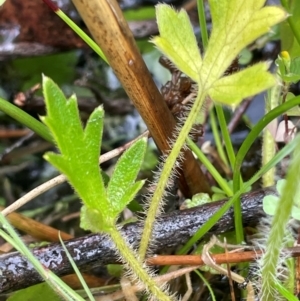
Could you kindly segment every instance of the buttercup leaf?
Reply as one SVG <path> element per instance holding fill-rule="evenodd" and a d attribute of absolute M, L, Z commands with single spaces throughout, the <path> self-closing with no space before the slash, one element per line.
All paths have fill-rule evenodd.
<path fill-rule="evenodd" d="M 133 198 L 143 185 L 144 181 L 135 182 L 138 173 L 142 164 L 146 149 L 147 144 L 146 139 L 142 139 L 133 144 L 121 157 L 116 164 L 115 169 L 105 189 L 104 183 L 99 165 L 99 157 L 103 126 L 103 121 L 104 113 L 102 107 L 96 108 L 90 116 L 86 124 L 85 129 L 83 129 L 80 118 L 77 105 L 76 97 L 74 96 L 67 100 L 60 89 L 49 79 L 44 76 L 43 85 L 47 111 L 47 116 L 42 118 L 43 122 L 47 125 L 52 134 L 61 154 L 47 153 L 44 157 L 63 173 L 64 173 L 84 203 L 81 216 L 81 224 L 84 229 L 88 229 L 94 232 L 104 231 L 110 233 L 115 225 L 117 217 Z"/>
<path fill-rule="evenodd" d="M 77 105 L 76 97 L 72 96 L 68 101 L 62 92 L 53 81 L 46 77 L 43 77 L 43 88 L 47 110 L 47 116 L 41 119 L 48 126 L 62 155 L 47 154 L 45 157 L 48 161 L 57 167 L 61 172 L 65 174 L 69 181 L 83 201 L 93 208 L 97 208 L 97 206 L 103 210 L 109 207 L 106 197 L 103 181 L 98 163 L 100 151 L 100 146 L 102 135 L 102 128 L 104 112 L 101 107 L 97 108 L 90 116 L 84 132 L 81 122 Z"/>
<path fill-rule="evenodd" d="M 214 0 L 209 1 L 212 14 L 213 27 L 207 50 L 203 60 L 201 72 L 201 84 L 206 88 L 211 88 L 215 81 L 222 76 L 233 60 L 237 57 L 241 50 L 260 36 L 268 32 L 272 26 L 285 19 L 287 15 L 285 11 L 278 7 L 262 7 L 265 1 L 247 0 L 249 1 L 233 0 L 224 1 Z"/>
<path fill-rule="evenodd" d="M 163 53 L 176 65 L 176 67 L 192 79 L 198 82 L 199 75 L 198 75 L 202 60 L 195 36 L 187 13 L 183 10 L 177 12 L 168 5 L 158 4 L 156 7 L 156 13 L 160 36 L 152 39 L 152 41 L 159 49 Z"/>
<path fill-rule="evenodd" d="M 170 12 L 171 8 L 164 5 L 159 6 L 157 21 L 161 37 L 153 40 L 158 47 L 179 69 L 196 82 L 198 90 L 189 114 L 185 120 L 170 153 L 166 158 L 157 187 L 154 192 L 148 213 L 141 241 L 141 246 L 139 251 L 142 256 L 146 254 L 150 230 L 155 220 L 163 193 L 167 185 L 166 179 L 171 175 L 173 167 L 186 141 L 191 142 L 187 138 L 202 109 L 208 94 L 224 103 L 237 105 L 243 98 L 268 88 L 276 81 L 267 73 L 265 64 L 260 64 L 241 73 L 237 73 L 226 79 L 224 73 L 240 52 L 258 37 L 270 31 L 271 27 L 285 19 L 287 15 L 285 11 L 278 7 L 263 7 L 265 0 L 209 0 L 212 17 L 212 32 L 202 60 L 198 52 L 195 52 L 194 38 L 186 38 L 192 36 L 191 31 L 181 33 L 181 25 L 188 27 L 187 17 L 181 23 L 180 13 Z M 245 78 L 252 73 L 255 68 L 263 73 L 248 80 L 247 84 L 254 81 L 245 91 Z M 173 32 L 168 29 L 168 21 L 173 22 L 172 17 L 177 25 Z M 192 46 L 193 57 L 187 52 L 189 42 Z M 233 95 L 232 86 L 236 89 L 237 96 L 230 100 Z M 243 240 L 241 231 L 237 231 L 239 239 Z M 226 96 L 225 101 L 221 99 L 221 93 Z M 237 205 L 234 211 L 240 211 Z M 241 219 L 235 221 L 241 224 Z M 259 77 L 259 82 L 255 79 Z"/>
<path fill-rule="evenodd" d="M 183 11 L 177 12 L 167 5 L 157 5 L 157 19 L 160 35 L 152 40 L 156 45 L 177 67 L 180 70 L 192 79 L 199 85 L 199 89 L 203 94 L 210 93 L 213 99 L 222 103 L 235 106 L 244 98 L 260 92 L 271 87 L 275 84 L 275 80 L 267 71 L 266 64 L 259 64 L 246 70 L 227 77 L 223 77 L 225 71 L 244 48 L 256 39 L 270 30 L 272 26 L 280 22 L 286 18 L 287 14 L 282 8 L 274 6 L 269 6 L 263 7 L 266 0 L 249 0 L 245 1 L 239 0 L 229 0 L 225 1 L 213 0 L 209 1 L 212 17 L 213 27 L 206 52 L 202 60 L 187 14 Z M 260 73 L 255 74 L 255 71 Z"/>

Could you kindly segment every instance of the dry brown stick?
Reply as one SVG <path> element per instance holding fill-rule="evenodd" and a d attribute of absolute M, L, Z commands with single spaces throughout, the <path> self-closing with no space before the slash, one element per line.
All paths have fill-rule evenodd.
<path fill-rule="evenodd" d="M 199 255 L 158 255 L 147 259 L 147 263 L 150 265 L 156 265 L 160 266 L 169 265 L 203 265 L 204 263 L 202 259 Z M 258 251 L 244 251 L 242 252 L 232 253 L 228 253 L 226 258 L 226 253 L 218 254 L 212 254 L 211 256 L 213 260 L 214 260 L 216 264 L 231 263 L 237 263 L 253 261 L 262 252 Z"/>
<path fill-rule="evenodd" d="M 226 201 L 226 200 L 204 204 L 202 206 L 180 211 L 176 211 L 162 216 L 158 218 L 155 224 L 153 234 L 153 238 L 155 242 L 152 246 L 151 251 L 156 252 L 172 247 L 184 244 Z M 94 266 L 99 266 L 117 262 L 118 257 L 113 244 L 107 235 L 97 234 L 87 235 L 87 236 L 66 241 L 65 244 L 79 269 L 89 270 Z M 0 292 L 10 291 L 20 289 L 43 281 L 28 261 L 17 252 L 12 253 L 0 256 Z M 62 247 L 59 243 L 55 243 L 48 246 L 33 249 L 33 253 L 46 268 L 50 269 L 55 273 L 59 275 L 65 275 L 73 272 L 72 267 Z M 267 188 L 246 194 L 241 197 L 242 215 L 244 225 L 254 226 L 260 219 L 262 215 L 262 201 L 265 195 L 276 194 L 275 188 Z M 141 223 L 132 223 L 122 227 L 121 232 L 125 239 L 134 248 L 138 247 L 143 226 Z M 229 209 L 222 217 L 211 230 L 211 233 L 222 233 L 233 229 L 234 225 L 233 209 Z"/>
<path fill-rule="evenodd" d="M 230 121 L 227 126 L 228 130 L 230 134 L 233 132 L 243 115 L 250 105 L 254 97 L 250 97 L 250 98 L 245 99 L 236 109 Z"/>
<path fill-rule="evenodd" d="M 21 214 L 15 212 L 8 214 L 7 218 L 11 225 L 20 230 L 40 240 L 45 241 L 57 242 L 59 239 L 58 233 L 60 232 L 60 235 L 63 240 L 67 240 L 73 238 L 73 236 L 69 234 L 38 222 Z M 0 211 L 1 210 L 5 209 L 1 206 L 0 207 Z"/>
<path fill-rule="evenodd" d="M 200 265 L 204 265 L 202 258 L 198 255 L 159 255 L 147 259 L 147 264 L 152 265 L 158 266 L 173 265 L 193 265 L 197 266 Z M 216 264 L 232 263 L 236 263 L 249 262 L 254 261 L 257 257 L 261 256 L 262 252 L 261 250 L 256 250 L 254 251 L 245 251 L 233 253 L 229 253 L 215 254 L 211 254 L 211 258 L 213 259 Z M 285 249 L 291 257 L 300 257 L 300 246 L 295 246 L 297 247 L 293 247 Z"/>
<path fill-rule="evenodd" d="M 30 133 L 30 130 L 28 129 L 0 129 L 0 139 L 4 139 L 15 138 L 22 137 Z"/>
<path fill-rule="evenodd" d="M 121 9 L 115 0 L 72 0 L 96 42 L 99 44 L 110 64 L 125 90 L 144 120 L 155 142 L 160 150 L 165 154 L 169 150 L 169 146 L 168 142 L 175 127 L 175 121 L 172 115 L 157 88 L 140 54 L 132 34 L 123 16 Z M 185 159 L 183 163 L 183 175 L 180 176 L 180 187 L 185 196 L 190 196 L 200 192 L 212 192 L 197 162 L 190 151 L 185 151 Z"/>

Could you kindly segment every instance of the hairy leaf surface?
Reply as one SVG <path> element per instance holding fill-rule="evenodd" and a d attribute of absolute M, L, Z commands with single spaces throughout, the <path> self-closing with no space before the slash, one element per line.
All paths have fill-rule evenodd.
<path fill-rule="evenodd" d="M 111 205 L 109 210 L 113 212 L 113 215 L 118 215 L 134 197 L 137 192 L 141 187 L 144 183 L 137 182 L 135 185 L 135 180 L 140 169 L 142 164 L 146 149 L 146 139 L 141 139 L 131 146 L 121 157 L 116 164 L 115 169 L 108 184 L 107 191 L 107 196 Z"/>
<path fill-rule="evenodd" d="M 81 198 L 90 206 L 95 207 L 101 198 L 106 209 L 110 208 L 108 202 L 104 203 L 106 199 L 104 186 L 98 162 L 99 158 L 103 126 L 103 119 L 104 113 L 101 107 L 98 108 L 91 114 L 86 126 L 86 130 L 84 132 L 81 122 L 77 105 L 76 97 L 74 96 L 67 100 L 62 92 L 53 81 L 48 78 L 44 77 L 43 86 L 47 111 L 47 116 L 43 118 L 43 122 L 47 125 L 53 135 L 61 154 L 46 153 L 45 157 L 48 161 L 66 175 L 70 183 L 74 187 Z"/>
<path fill-rule="evenodd" d="M 199 77 L 199 70 L 201 66 L 201 57 L 194 33 L 186 11 L 182 10 L 177 13 L 174 9 L 169 6 L 160 4 L 156 6 L 156 13 L 160 36 L 158 37 L 154 37 L 152 41 L 178 68 L 192 79 L 197 81 Z"/>
<path fill-rule="evenodd" d="M 45 158 L 59 170 L 64 173 L 84 203 L 81 213 L 81 226 L 85 229 L 95 232 L 104 231 L 109 233 L 115 225 L 118 216 L 133 199 L 144 183 L 144 181 L 135 182 L 138 173 L 144 158 L 146 147 L 146 140 L 142 139 L 133 144 L 121 157 L 117 163 L 113 174 L 106 189 L 99 165 L 99 158 L 103 127 L 104 110 L 100 107 L 96 108 L 89 118 L 84 129 L 81 122 L 77 105 L 77 101 L 75 96 L 70 97 L 68 101 L 62 92 L 53 81 L 46 77 L 43 78 L 43 88 L 47 110 L 47 116 L 42 118 L 43 121 L 50 130 L 61 154 L 51 153 L 46 153 Z"/>

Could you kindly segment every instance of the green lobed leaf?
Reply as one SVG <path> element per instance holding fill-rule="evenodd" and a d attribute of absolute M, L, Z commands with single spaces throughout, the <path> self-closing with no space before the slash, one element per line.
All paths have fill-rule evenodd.
<path fill-rule="evenodd" d="M 86 130 L 84 131 L 81 123 L 75 95 L 67 100 L 62 92 L 53 81 L 46 77 L 43 77 L 43 88 L 47 110 L 47 116 L 42 118 L 43 122 L 48 126 L 61 153 L 61 155 L 46 153 L 45 158 L 63 173 L 66 175 L 69 181 L 83 201 L 91 208 L 100 208 L 105 211 L 109 206 L 106 196 L 102 177 L 100 171 L 98 160 L 100 153 L 100 147 L 102 135 L 104 111 L 101 107 L 97 108 L 90 116 L 86 126 Z"/>
<path fill-rule="evenodd" d="M 208 193 L 198 193 L 194 195 L 193 195 L 192 199 L 186 199 L 183 204 L 184 206 L 184 208 L 191 208 L 202 205 L 207 203 L 212 202 L 212 200 Z"/>
<path fill-rule="evenodd" d="M 136 178 L 142 164 L 144 157 L 147 143 L 145 138 L 144 138 L 134 143 L 121 157 L 118 161 L 116 165 L 107 187 L 107 197 L 110 203 L 110 209 L 111 215 L 117 217 L 120 213 L 133 198 L 137 192 L 143 184 L 142 182 L 135 183 Z"/>
<path fill-rule="evenodd" d="M 278 7 L 267 6 L 262 8 L 265 1 L 250 0 L 246 1 L 236 0 L 221 1 L 217 0 L 209 0 L 212 17 L 213 27 L 207 50 L 203 62 L 201 72 L 201 82 L 205 87 L 210 88 L 215 81 L 222 76 L 231 63 L 238 55 L 241 50 L 260 36 L 268 32 L 272 26 L 285 19 L 287 15 L 285 11 Z"/>
<path fill-rule="evenodd" d="M 272 87 L 276 82 L 275 77 L 268 72 L 267 71 L 268 67 L 268 63 L 259 63 L 241 71 L 228 76 L 222 78 L 215 82 L 212 89 L 209 90 L 209 94 L 211 98 L 215 101 L 225 104 L 233 106 L 237 105 L 242 99 L 259 93 L 268 88 Z"/>
<path fill-rule="evenodd" d="M 80 119 L 78 110 L 77 105 L 76 97 L 72 96 L 68 101 L 62 92 L 54 82 L 48 78 L 44 78 L 43 83 L 43 91 L 44 93 L 47 111 L 47 115 L 41 119 L 47 126 L 51 131 L 57 145 L 62 154 L 67 156 L 74 151 L 74 148 L 81 148 L 77 146 L 83 141 L 83 128 Z M 70 141 L 73 140 L 71 145 Z"/>
<path fill-rule="evenodd" d="M 169 6 L 164 4 L 158 4 L 156 7 L 156 15 L 160 36 L 152 38 L 152 42 L 157 46 L 159 50 L 167 56 L 176 66 L 180 70 L 195 81 L 198 81 L 199 75 L 199 71 L 201 67 L 202 61 L 200 53 L 190 20 L 185 10 L 177 12 Z"/>
<path fill-rule="evenodd" d="M 211 35 L 205 55 L 202 60 L 187 14 L 182 11 L 177 12 L 167 5 L 157 5 L 157 19 L 160 35 L 159 37 L 155 37 L 152 41 L 179 69 L 198 83 L 199 89 L 203 94 L 208 92 L 218 101 L 227 104 L 236 105 L 245 97 L 258 93 L 270 87 L 275 84 L 275 80 L 266 70 L 266 64 L 259 64 L 228 77 L 223 77 L 225 71 L 244 48 L 260 36 L 270 31 L 271 27 L 285 19 L 288 15 L 282 8 L 274 6 L 269 6 L 263 7 L 266 0 L 249 0 L 245 1 L 239 0 L 229 0 L 225 1 L 213 0 L 209 0 L 210 5 L 213 27 Z"/>

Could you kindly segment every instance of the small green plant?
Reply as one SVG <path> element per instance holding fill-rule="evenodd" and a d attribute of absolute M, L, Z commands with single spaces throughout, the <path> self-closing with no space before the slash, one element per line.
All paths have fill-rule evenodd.
<path fill-rule="evenodd" d="M 213 24 L 213 28 L 205 54 L 201 56 L 187 13 L 183 10 L 178 13 L 166 5 L 157 5 L 157 19 L 160 35 L 152 40 L 155 45 L 174 63 L 176 67 L 196 82 L 198 91 L 190 112 L 181 129 L 169 155 L 165 161 L 157 187 L 153 195 L 147 217 L 139 253 L 141 258 L 145 257 L 151 235 L 151 229 L 160 207 L 161 201 L 173 168 L 182 148 L 185 144 L 191 130 L 205 102 L 206 97 L 210 97 L 214 101 L 235 107 L 244 98 L 258 93 L 276 84 L 275 77 L 267 71 L 268 63 L 259 63 L 244 70 L 225 77 L 224 73 L 243 48 L 260 36 L 268 32 L 270 27 L 286 18 L 286 12 L 278 7 L 262 7 L 264 2 L 251 1 L 243 2 L 236 0 L 222 2 L 211 0 L 210 6 Z M 241 211 L 238 202 L 235 208 L 235 218 L 241 217 Z M 242 242 L 243 238 L 242 231 L 237 230 L 237 239 Z M 236 223 L 237 229 L 242 229 L 240 220 Z"/>
<path fill-rule="evenodd" d="M 112 238 L 121 257 L 128 266 L 130 271 L 145 284 L 147 291 L 160 300 L 171 300 L 168 296 L 160 289 L 142 266 L 141 262 L 134 252 L 123 239 L 117 228 L 117 219 L 119 215 L 129 203 L 144 184 L 143 180 L 135 182 L 136 178 L 143 160 L 146 148 L 146 139 L 139 140 L 126 151 L 119 160 L 106 188 L 98 164 L 102 134 L 104 113 L 102 107 L 97 108 L 90 116 L 83 131 L 76 100 L 74 95 L 67 100 L 57 86 L 49 78 L 43 77 L 43 90 L 48 114 L 42 120 L 50 130 L 61 154 L 47 153 L 44 158 L 64 173 L 84 203 L 81 215 L 81 227 L 96 232 L 105 232 Z"/>
<path fill-rule="evenodd" d="M 181 120 L 174 139 L 171 152 L 165 157 L 153 196 L 149 200 L 149 207 L 139 250 L 133 250 L 121 236 L 117 224 L 119 215 L 134 198 L 146 181 L 136 181 L 146 150 L 146 140 L 142 139 L 131 146 L 118 161 L 107 185 L 105 183 L 98 163 L 102 137 L 104 112 L 100 106 L 90 116 L 84 129 L 80 120 L 75 96 L 66 99 L 60 89 L 47 77 L 43 77 L 43 90 L 48 114 L 42 119 L 46 127 L 14 110 L 0 99 L 1 108 L 38 131 L 45 139 L 55 142 L 60 153 L 46 153 L 45 158 L 66 176 L 83 202 L 81 214 L 81 227 L 94 232 L 104 232 L 112 239 L 130 277 L 144 284 L 148 295 L 158 300 L 172 300 L 164 288 L 157 285 L 145 263 L 145 257 L 151 243 L 152 228 L 161 209 L 166 188 L 173 175 L 173 168 L 181 163 L 180 152 L 188 145 L 205 165 L 221 188 L 223 194 L 232 197 L 199 231 L 179 253 L 184 253 L 201 237 L 205 234 L 230 206 L 234 205 L 235 211 L 237 238 L 239 242 L 243 241 L 243 237 L 239 196 L 250 189 L 251 185 L 256 181 L 268 170 L 299 145 L 295 141 L 288 145 L 247 182 L 243 183 L 240 174 L 241 163 L 250 146 L 267 124 L 284 112 L 300 103 L 300 99 L 292 96 L 289 100 L 272 110 L 253 128 L 236 155 L 234 154 L 221 105 L 236 107 L 243 98 L 259 93 L 276 85 L 277 81 L 276 77 L 268 71 L 269 63 L 262 62 L 230 75 L 223 75 L 231 63 L 248 44 L 269 31 L 271 27 L 285 19 L 287 15 L 283 8 L 263 6 L 265 1 L 248 0 L 250 1 L 234 0 L 223 1 L 209 0 L 213 25 L 209 42 L 206 38 L 208 33 L 202 28 L 203 41 L 205 52 L 201 54 L 187 14 L 184 10 L 178 12 L 166 5 L 158 5 L 156 11 L 160 36 L 153 38 L 152 42 L 169 58 L 176 67 L 195 82 L 195 97 L 189 114 L 185 120 Z M 216 104 L 216 109 L 221 125 L 230 166 L 234 173 L 232 185 L 222 178 L 188 136 L 209 98 Z M 279 253 L 269 255 L 277 241 L 274 237 L 282 237 L 282 230 L 273 226 L 275 233 L 271 232 L 265 266 L 263 273 L 266 281 L 263 285 L 263 296 L 269 296 L 269 288 L 277 281 L 265 275 L 275 272 L 269 267 L 275 261 Z M 283 199 L 287 210 L 285 215 L 280 217 L 278 207 L 274 218 L 280 219 L 280 227 L 284 228 L 290 213 L 299 215 L 285 196 L 289 189 L 289 197 L 296 194 L 295 185 L 291 185 L 291 177 L 299 177 L 300 172 L 295 166 L 290 172 Z M 277 61 L 281 77 L 288 82 L 299 80 L 299 60 L 295 57 L 292 63 L 284 56 Z M 91 46 L 105 61 L 106 59 L 99 47 L 93 41 L 88 40 Z M 63 13 L 55 7 L 56 13 L 74 28 L 74 24 L 68 21 Z M 295 150 L 295 165 L 298 159 L 299 151 Z"/>

